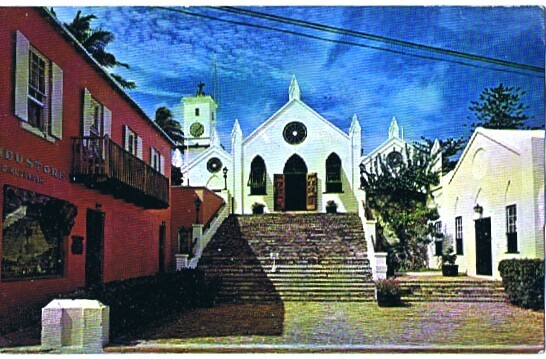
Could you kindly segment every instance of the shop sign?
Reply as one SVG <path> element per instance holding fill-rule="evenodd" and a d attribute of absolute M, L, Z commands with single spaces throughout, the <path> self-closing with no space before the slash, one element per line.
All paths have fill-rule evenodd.
<path fill-rule="evenodd" d="M 0 159 L 1 159 L 8 163 L 4 163 L 0 164 L 0 173 L 7 173 L 20 178 L 35 182 L 40 184 L 44 182 L 45 177 L 51 177 L 64 182 L 66 178 L 65 172 L 59 170 L 47 164 L 42 163 L 41 161 L 26 157 L 22 154 L 0 147 Z"/>

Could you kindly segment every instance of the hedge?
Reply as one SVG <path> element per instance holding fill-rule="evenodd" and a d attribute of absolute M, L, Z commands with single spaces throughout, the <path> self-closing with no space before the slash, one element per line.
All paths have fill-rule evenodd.
<path fill-rule="evenodd" d="M 134 330 L 144 329 L 152 323 L 171 317 L 175 313 L 196 307 L 208 307 L 213 305 L 218 283 L 206 283 L 202 271 L 188 269 L 181 271 L 159 274 L 152 276 L 142 277 L 120 281 L 111 282 L 97 286 L 79 290 L 61 295 L 60 298 L 83 299 L 95 299 L 110 307 L 110 328 L 112 338 Z"/>
<path fill-rule="evenodd" d="M 525 308 L 540 309 L 544 309 L 544 260 L 540 259 L 511 259 L 507 260 L 502 260 L 499 264 L 499 271 L 503 281 L 503 285 L 511 303 Z"/>

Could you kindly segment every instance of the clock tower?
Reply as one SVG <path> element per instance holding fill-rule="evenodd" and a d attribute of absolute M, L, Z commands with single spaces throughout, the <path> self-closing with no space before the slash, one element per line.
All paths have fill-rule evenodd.
<path fill-rule="evenodd" d="M 185 97 L 182 99 L 183 111 L 183 127 L 185 138 L 184 151 L 188 161 L 194 158 L 213 144 L 217 137 L 216 126 L 216 111 L 218 106 L 212 96 L 206 95 L 203 89 L 205 85 L 200 82 L 195 97 Z"/>

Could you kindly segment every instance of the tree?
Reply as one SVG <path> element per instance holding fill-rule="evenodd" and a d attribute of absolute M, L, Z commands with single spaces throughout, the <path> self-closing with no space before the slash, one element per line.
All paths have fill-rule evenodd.
<path fill-rule="evenodd" d="M 82 16 L 80 9 L 70 24 L 64 24 L 67 28 L 80 43 L 93 57 L 99 64 L 106 68 L 112 68 L 116 66 L 121 66 L 129 69 L 129 65 L 118 61 L 112 53 L 106 51 L 106 47 L 115 39 L 114 35 L 110 32 L 99 28 L 91 29 L 91 20 L 98 18 L 93 14 Z M 111 73 L 111 76 L 123 87 L 127 89 L 132 89 L 136 88 L 136 84 L 132 81 L 128 81 L 118 74 Z"/>
<path fill-rule="evenodd" d="M 471 101 L 470 111 L 472 111 L 477 120 L 471 126 L 472 132 L 478 127 L 482 127 L 492 129 L 523 129 L 525 126 L 525 121 L 530 118 L 524 112 L 530 107 L 521 103 L 521 97 L 526 93 L 518 87 L 505 87 L 501 82 L 497 87 L 491 88 L 485 88 L 479 96 L 479 101 Z"/>
<path fill-rule="evenodd" d="M 442 172 L 447 173 L 454 169 L 459 159 L 454 159 L 453 157 L 458 155 L 464 148 L 466 144 L 466 138 L 462 137 L 456 138 L 439 139 L 440 146 L 442 155 Z M 422 142 L 417 142 L 413 144 L 422 151 L 431 151 L 434 144 L 434 140 L 428 139 L 424 137 L 421 137 Z"/>
<path fill-rule="evenodd" d="M 406 148 L 405 155 L 405 160 L 395 166 L 387 165 L 379 155 L 369 169 L 361 164 L 361 187 L 366 190 L 367 204 L 373 215 L 378 221 L 377 241 L 382 243 L 389 253 L 389 259 L 390 265 L 394 264 L 406 270 L 416 270 L 424 267 L 427 259 L 426 250 L 434 234 L 433 221 L 438 220 L 438 213 L 436 209 L 429 206 L 431 197 L 429 189 L 439 183 L 439 174 L 433 171 L 433 166 L 438 159 L 431 156 L 430 151 L 423 151 L 417 148 L 412 149 Z"/>
<path fill-rule="evenodd" d="M 177 144 L 177 147 L 181 147 L 184 138 L 184 134 L 181 127 L 180 123 L 174 119 L 171 111 L 169 108 L 162 106 L 157 109 L 155 115 L 155 121 L 158 126 Z"/>

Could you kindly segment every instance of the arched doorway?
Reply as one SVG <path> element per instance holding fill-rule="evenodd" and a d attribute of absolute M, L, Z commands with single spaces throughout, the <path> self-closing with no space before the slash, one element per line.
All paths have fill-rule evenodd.
<path fill-rule="evenodd" d="M 307 175 L 308 169 L 303 159 L 295 153 L 294 155 L 289 158 L 285 164 L 283 172 L 285 179 L 285 210 L 306 210 Z"/>

